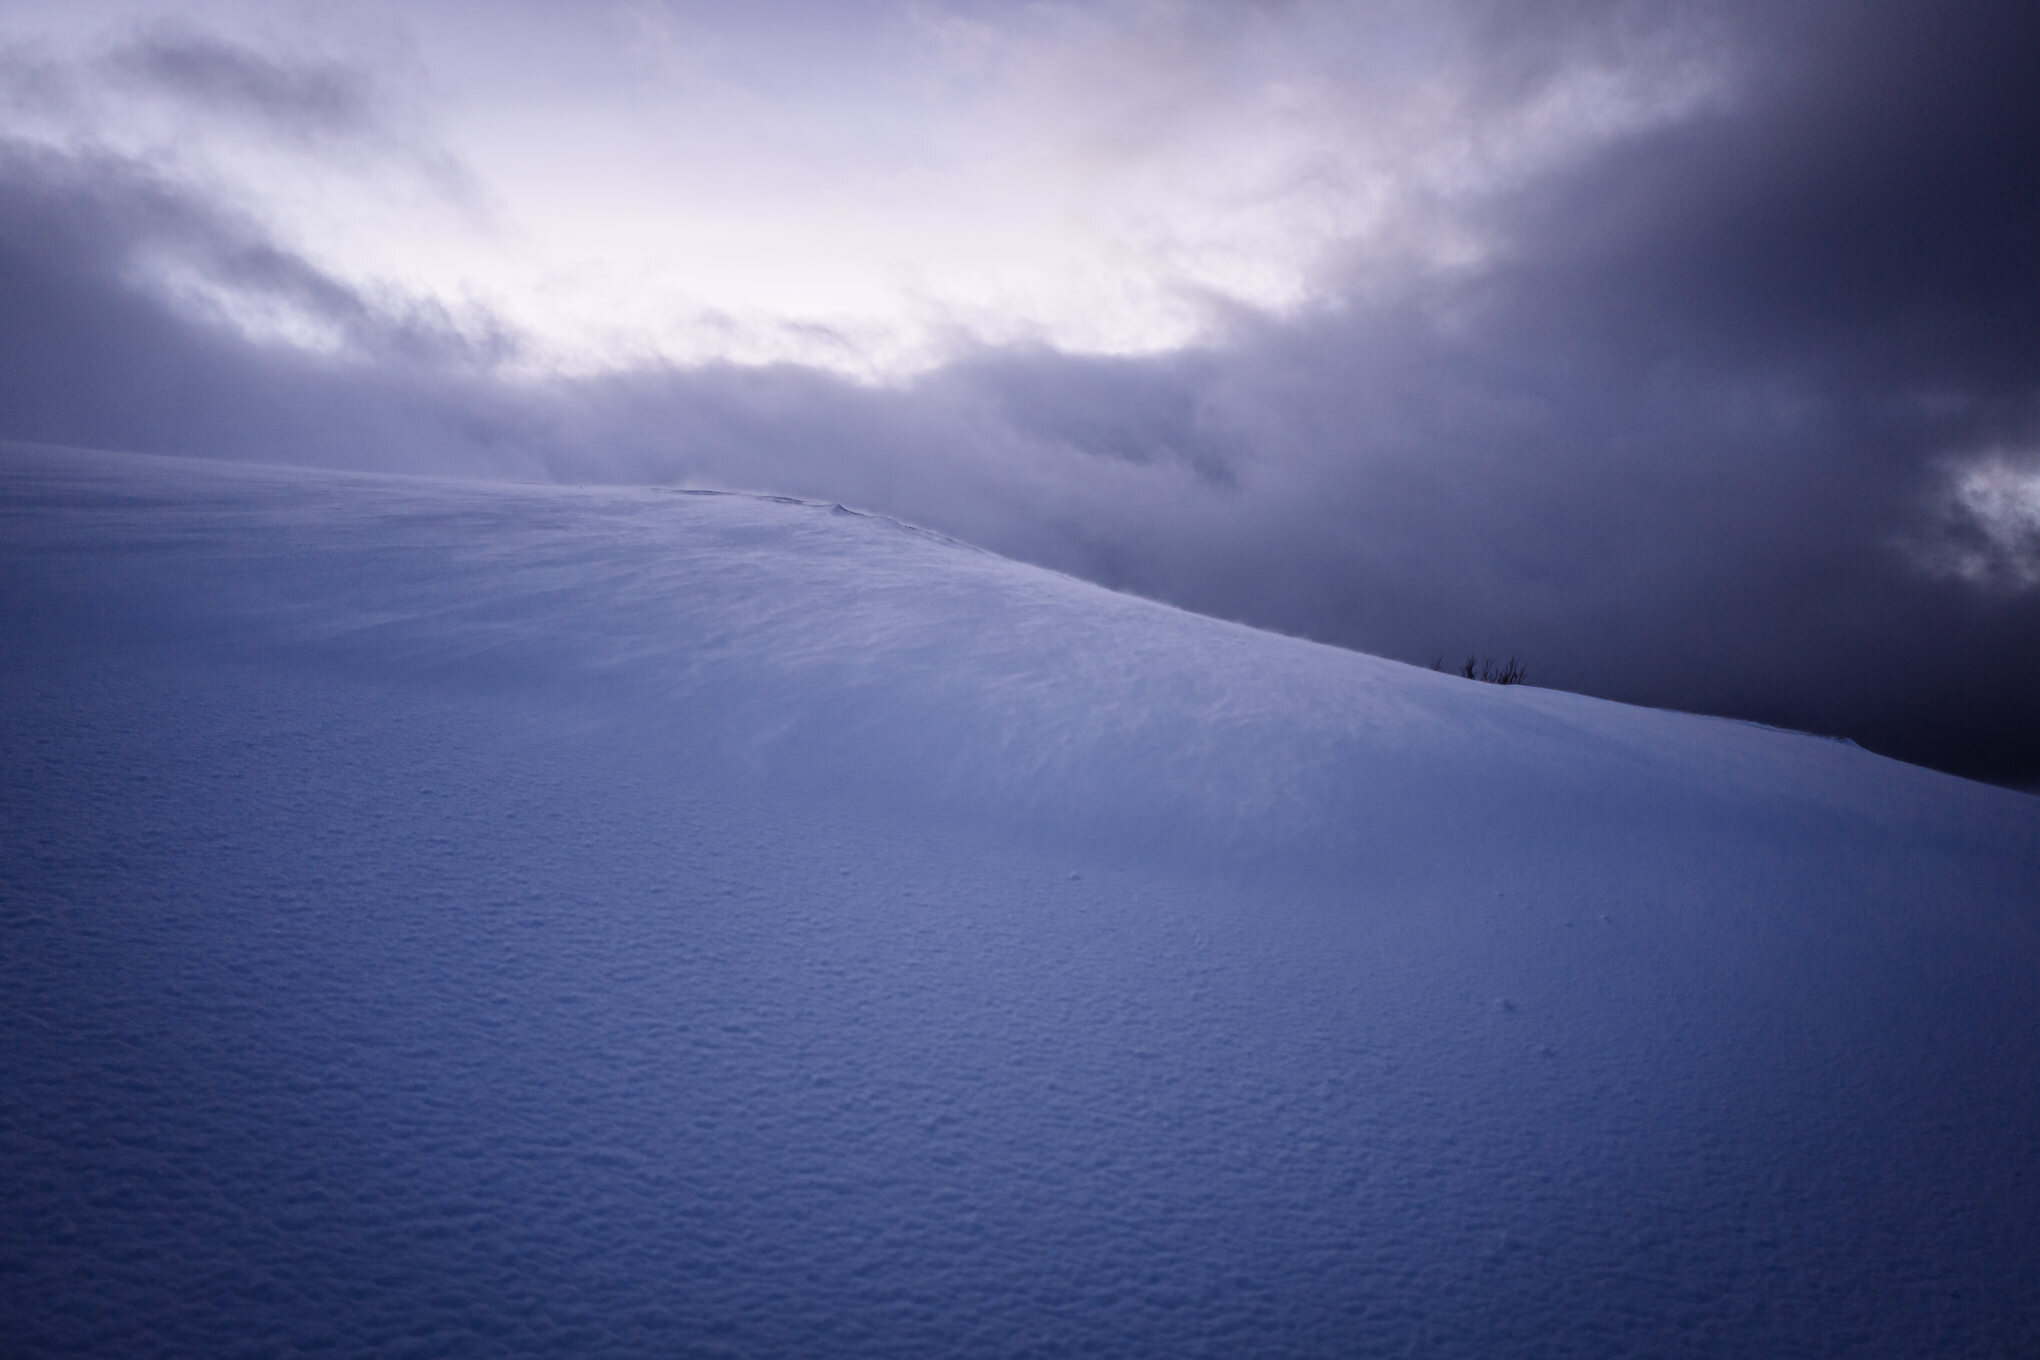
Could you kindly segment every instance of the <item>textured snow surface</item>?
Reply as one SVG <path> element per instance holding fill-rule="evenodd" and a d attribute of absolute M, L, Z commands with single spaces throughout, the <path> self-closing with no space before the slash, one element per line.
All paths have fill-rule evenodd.
<path fill-rule="evenodd" d="M 2040 802 L 1785 732 L 1465 681 L 1179 613 L 833 507 L 729 495 L 466 486 L 13 449 L 0 454 L 0 1215 L 0 1345 L 9 1355 L 760 1355 L 2029 1356 L 2040 1354 Z"/>

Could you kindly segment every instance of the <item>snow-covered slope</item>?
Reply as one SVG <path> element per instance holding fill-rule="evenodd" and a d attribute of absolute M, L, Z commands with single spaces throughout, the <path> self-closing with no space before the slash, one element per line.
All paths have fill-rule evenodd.
<path fill-rule="evenodd" d="M 11 1354 L 748 1355 L 2040 1355 L 2040 803 L 1805 736 L 1443 676 L 1176 612 L 835 507 L 727 495 L 467 486 L 14 449 L 0 453 L 0 995 L 6 1038 L 0 1327 Z"/>

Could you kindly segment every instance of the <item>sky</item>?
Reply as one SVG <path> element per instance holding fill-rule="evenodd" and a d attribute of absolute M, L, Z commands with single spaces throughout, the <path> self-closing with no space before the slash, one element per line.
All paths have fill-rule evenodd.
<path fill-rule="evenodd" d="M 2040 785 L 2040 776 L 2040 153 L 2040 11 L 2025 3 L 1758 3 L 871 0 L 866 3 L 15 3 L 0 12 L 0 438 L 411 473 L 747 488 L 879 509 L 1101 583 L 1224 617 L 1414 662 L 1516 655 L 1536 684 L 1849 736 L 1876 750 L 1980 777 Z"/>

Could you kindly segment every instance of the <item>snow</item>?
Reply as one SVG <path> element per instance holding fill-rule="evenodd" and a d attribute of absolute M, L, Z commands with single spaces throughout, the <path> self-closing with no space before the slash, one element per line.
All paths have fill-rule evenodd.
<path fill-rule="evenodd" d="M 743 1355 L 2040 1355 L 2040 802 L 1797 734 L 1435 674 L 1125 598 L 877 517 L 765 496 L 452 484 L 13 448 L 0 453 L 0 1177 L 0 1329 L 12 1354 Z"/>

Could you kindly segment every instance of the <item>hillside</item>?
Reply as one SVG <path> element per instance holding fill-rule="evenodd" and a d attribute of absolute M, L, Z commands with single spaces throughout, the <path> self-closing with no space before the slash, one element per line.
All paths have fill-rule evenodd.
<path fill-rule="evenodd" d="M 807 1355 L 2036 1355 L 2040 1338 L 2040 801 L 1792 733 L 1436 674 L 1134 600 L 842 507 L 728 494 L 469 485 L 13 448 L 0 453 L 0 1006 L 8 1032 L 0 1330 L 26 1354 Z"/>

